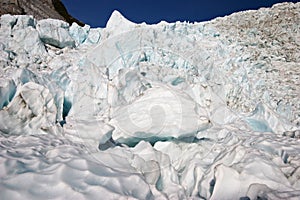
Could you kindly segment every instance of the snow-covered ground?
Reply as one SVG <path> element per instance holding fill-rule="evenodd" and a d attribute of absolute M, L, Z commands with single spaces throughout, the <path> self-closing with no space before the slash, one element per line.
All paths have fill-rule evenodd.
<path fill-rule="evenodd" d="M 191 199 L 299 199 L 300 191 L 300 3 L 284 3 L 254 11 L 241 12 L 207 22 L 195 23 L 180 22 L 172 23 L 162 22 L 156 25 L 134 24 L 115 11 L 104 28 L 93 29 L 88 26 L 82 27 L 51 19 L 37 21 L 29 16 L 2 15 L 0 23 L 0 200 L 19 199 Z"/>

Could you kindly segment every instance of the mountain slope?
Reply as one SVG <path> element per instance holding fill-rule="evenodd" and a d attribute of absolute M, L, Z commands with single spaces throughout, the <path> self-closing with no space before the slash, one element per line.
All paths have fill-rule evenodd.
<path fill-rule="evenodd" d="M 23 15 L 32 15 L 37 19 L 42 19 L 49 18 L 58 19 L 66 21 L 71 24 L 71 23 L 75 22 L 80 25 L 84 25 L 83 23 L 69 15 L 69 14 L 66 9 L 62 2 L 59 0 L 1 0 L 0 15 L 6 14 Z"/>

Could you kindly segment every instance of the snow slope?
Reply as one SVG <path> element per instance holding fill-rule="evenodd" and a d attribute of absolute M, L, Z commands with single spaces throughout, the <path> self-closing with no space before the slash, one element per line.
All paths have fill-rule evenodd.
<path fill-rule="evenodd" d="M 237 13 L 210 21 L 192 24 L 184 22 L 169 23 L 163 22 L 154 25 L 134 24 L 115 11 L 104 28 L 91 29 L 88 25 L 81 27 L 74 23 L 70 26 L 62 21 L 50 19 L 37 21 L 30 16 L 20 16 L 2 15 L 0 22 L 0 199 L 239 199 L 298 199 L 300 195 L 300 148 L 299 144 L 300 134 L 300 3 L 281 3 L 269 8 Z"/>

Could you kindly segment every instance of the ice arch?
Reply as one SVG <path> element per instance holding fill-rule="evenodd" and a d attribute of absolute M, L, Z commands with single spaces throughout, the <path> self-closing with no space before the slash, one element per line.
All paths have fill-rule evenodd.
<path fill-rule="evenodd" d="M 96 98 L 89 100 L 94 104 L 90 108 L 90 113 L 96 114 L 103 112 L 103 108 L 96 106 L 106 104 L 108 121 L 114 128 L 105 138 L 104 142 L 111 137 L 118 142 L 124 143 L 134 143 L 144 139 L 151 142 L 163 139 L 193 137 L 200 131 L 209 127 L 210 121 L 207 115 L 207 111 L 198 103 L 199 97 L 193 92 L 199 88 L 189 86 L 196 80 L 207 87 L 204 70 L 210 71 L 212 65 L 209 54 L 204 44 L 201 48 L 197 42 L 195 37 L 184 33 L 185 25 L 180 23 L 175 31 L 176 24 L 170 26 L 164 23 L 162 23 L 156 26 L 135 25 L 127 30 L 123 30 L 118 33 L 111 33 L 109 27 L 104 31 L 102 41 L 99 45 L 87 54 L 82 66 L 84 73 L 89 74 L 93 77 L 96 69 L 100 76 L 93 78 L 90 77 L 85 84 L 90 85 L 103 85 L 97 89 L 104 89 L 107 85 L 107 92 L 103 92 L 99 95 L 95 94 Z M 202 93 L 210 93 L 210 88 Z M 146 117 L 139 117 L 144 114 Z"/>

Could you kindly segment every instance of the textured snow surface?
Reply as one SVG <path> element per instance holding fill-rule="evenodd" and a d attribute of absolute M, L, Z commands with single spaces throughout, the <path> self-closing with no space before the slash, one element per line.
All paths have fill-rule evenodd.
<path fill-rule="evenodd" d="M 92 29 L 88 25 L 81 27 L 76 24 L 69 25 L 59 20 L 48 19 L 37 21 L 30 16 L 20 16 L 2 15 L 0 22 L 0 200 L 19 199 L 218 199 L 299 199 L 300 191 L 300 3 L 281 3 L 269 8 L 237 13 L 210 21 L 192 24 L 184 22 L 169 23 L 163 22 L 155 25 L 133 24 L 115 10 L 105 28 Z"/>

